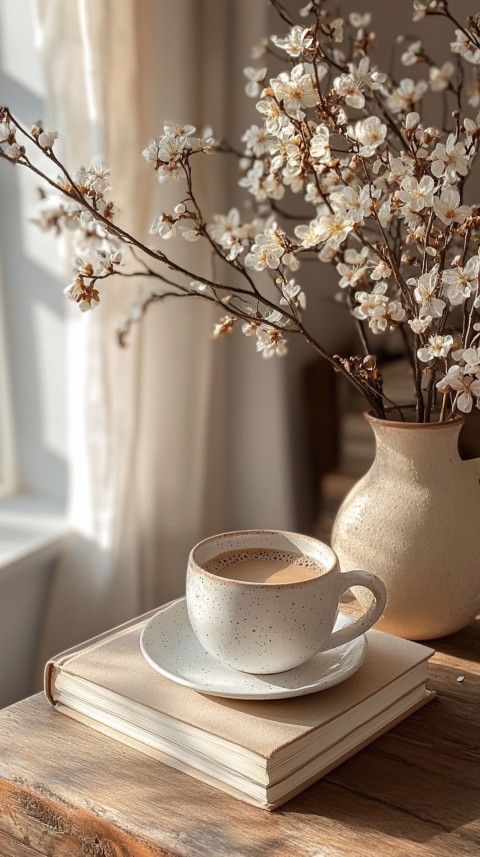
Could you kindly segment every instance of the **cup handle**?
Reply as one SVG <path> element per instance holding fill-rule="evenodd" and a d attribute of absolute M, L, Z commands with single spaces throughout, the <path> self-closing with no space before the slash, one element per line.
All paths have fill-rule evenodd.
<path fill-rule="evenodd" d="M 345 591 L 353 586 L 362 586 L 370 590 L 374 596 L 375 600 L 365 614 L 343 628 L 332 632 L 328 645 L 329 650 L 349 642 L 364 633 L 373 626 L 380 617 L 385 607 L 387 595 L 385 586 L 379 578 L 370 572 L 354 570 L 349 572 L 341 573 L 341 587 L 338 597 Z"/>

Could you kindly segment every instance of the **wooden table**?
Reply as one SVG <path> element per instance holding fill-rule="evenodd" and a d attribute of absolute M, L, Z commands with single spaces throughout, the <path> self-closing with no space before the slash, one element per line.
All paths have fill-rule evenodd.
<path fill-rule="evenodd" d="M 430 686 L 438 692 L 437 699 L 273 814 L 252 808 L 78 724 L 52 710 L 41 693 L 0 713 L 0 857 L 155 857 L 348 857 L 430 857 L 480 856 L 480 618 L 462 632 L 433 644 L 438 651 L 432 662 Z"/>

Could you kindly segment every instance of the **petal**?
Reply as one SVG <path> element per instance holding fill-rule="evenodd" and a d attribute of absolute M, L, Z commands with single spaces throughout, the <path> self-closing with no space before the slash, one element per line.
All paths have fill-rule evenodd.
<path fill-rule="evenodd" d="M 470 413 L 472 409 L 473 403 L 473 399 L 470 393 L 465 392 L 460 394 L 457 400 L 457 405 L 458 409 L 464 413 Z"/>
<path fill-rule="evenodd" d="M 437 178 L 442 176 L 444 172 L 445 168 L 445 166 L 444 162 L 439 160 L 434 160 L 431 166 L 431 170 L 432 172 Z"/>
<path fill-rule="evenodd" d="M 423 362 L 429 362 L 432 358 L 427 348 L 422 348 L 418 349 L 417 354 L 418 358 Z"/>

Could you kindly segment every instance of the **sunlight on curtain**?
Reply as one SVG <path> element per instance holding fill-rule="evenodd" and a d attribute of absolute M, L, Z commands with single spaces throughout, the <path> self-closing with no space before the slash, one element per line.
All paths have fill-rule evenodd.
<path fill-rule="evenodd" d="M 212 532 L 243 527 L 291 527 L 293 523 L 287 429 L 284 418 L 285 375 L 281 361 L 260 361 L 249 341 L 211 342 L 213 319 L 209 305 L 185 301 L 154 306 L 126 349 L 117 347 L 113 330 L 132 296 L 132 286 L 121 281 L 104 288 L 101 307 L 83 318 L 73 311 L 69 322 L 70 352 L 69 365 L 71 485 L 71 517 L 75 531 L 57 573 L 48 612 L 40 659 L 183 592 L 187 553 L 196 541 Z M 51 111 L 48 122 L 66 137 L 62 153 L 73 169 L 103 155 L 112 171 L 112 198 L 119 209 L 122 225 L 149 240 L 148 229 L 154 213 L 170 210 L 180 197 L 178 188 L 160 188 L 140 153 L 150 139 L 160 133 L 163 119 L 213 125 L 216 133 L 226 133 L 232 116 L 239 127 L 239 105 L 244 106 L 242 67 L 250 63 L 249 46 L 267 32 L 265 4 L 246 2 L 123 0 L 113 2 L 38 0 L 38 37 L 46 69 Z M 199 190 L 209 212 L 226 211 L 233 203 L 235 166 L 220 157 L 201 171 Z M 175 247 L 176 258 L 193 271 L 210 263 L 199 243 Z"/>

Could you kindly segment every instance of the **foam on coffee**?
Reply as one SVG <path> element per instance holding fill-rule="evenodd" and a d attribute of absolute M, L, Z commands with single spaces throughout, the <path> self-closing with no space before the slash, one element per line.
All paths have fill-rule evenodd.
<path fill-rule="evenodd" d="M 224 552 L 204 563 L 204 567 L 207 571 L 223 578 L 245 582 L 266 583 L 293 583 L 311 579 L 323 574 L 326 570 L 317 560 L 304 554 L 269 548 L 246 548 Z"/>

